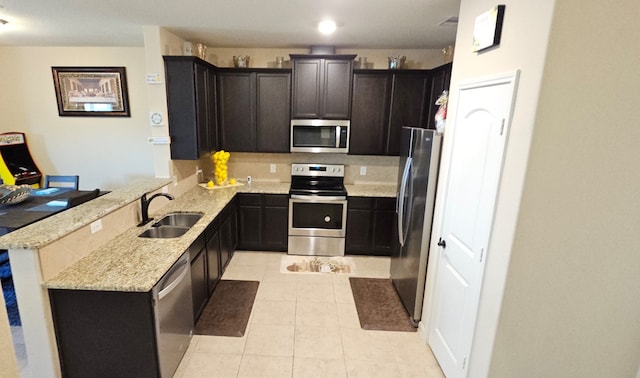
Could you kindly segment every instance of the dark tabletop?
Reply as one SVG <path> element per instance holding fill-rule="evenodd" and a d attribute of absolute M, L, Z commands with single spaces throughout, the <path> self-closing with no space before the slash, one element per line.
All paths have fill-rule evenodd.
<path fill-rule="evenodd" d="M 8 205 L 0 205 L 0 236 L 50 216 L 90 200 L 104 193 L 96 189 L 92 191 L 78 190 L 63 188 L 51 188 L 47 189 L 39 189 L 33 190 L 28 198 L 18 204 Z"/>

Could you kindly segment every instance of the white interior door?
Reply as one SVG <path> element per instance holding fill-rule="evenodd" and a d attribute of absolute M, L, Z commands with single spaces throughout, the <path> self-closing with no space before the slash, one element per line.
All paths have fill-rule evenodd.
<path fill-rule="evenodd" d="M 484 268 L 484 263 L 490 251 L 489 243 L 495 206 L 502 168 L 509 120 L 517 77 L 515 73 L 508 76 L 466 85 L 459 88 L 453 138 L 442 222 L 442 234 L 433 236 L 439 238 L 440 254 L 435 272 L 431 320 L 429 328 L 429 343 L 446 376 L 450 378 L 466 376 L 471 348 Z"/>

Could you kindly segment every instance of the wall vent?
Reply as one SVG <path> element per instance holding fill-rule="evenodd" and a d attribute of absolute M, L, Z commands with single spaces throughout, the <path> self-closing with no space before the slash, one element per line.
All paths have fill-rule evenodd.
<path fill-rule="evenodd" d="M 438 24 L 439 26 L 452 25 L 457 25 L 458 23 L 458 16 L 452 16 L 442 21 Z"/>

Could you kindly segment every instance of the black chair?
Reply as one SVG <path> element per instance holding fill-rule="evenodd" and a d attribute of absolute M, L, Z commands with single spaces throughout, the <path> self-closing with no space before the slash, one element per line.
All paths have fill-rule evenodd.
<path fill-rule="evenodd" d="M 55 187 L 60 188 L 70 188 L 78 190 L 79 186 L 79 176 L 75 175 L 76 176 L 70 175 L 45 175 L 44 182 L 44 188 L 51 188 Z"/>

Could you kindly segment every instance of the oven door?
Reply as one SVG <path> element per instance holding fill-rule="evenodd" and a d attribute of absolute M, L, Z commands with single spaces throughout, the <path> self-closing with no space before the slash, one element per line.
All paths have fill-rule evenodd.
<path fill-rule="evenodd" d="M 289 236 L 346 237 L 347 200 L 343 198 L 339 197 L 340 199 L 328 197 L 316 196 L 292 196 L 289 200 Z"/>

